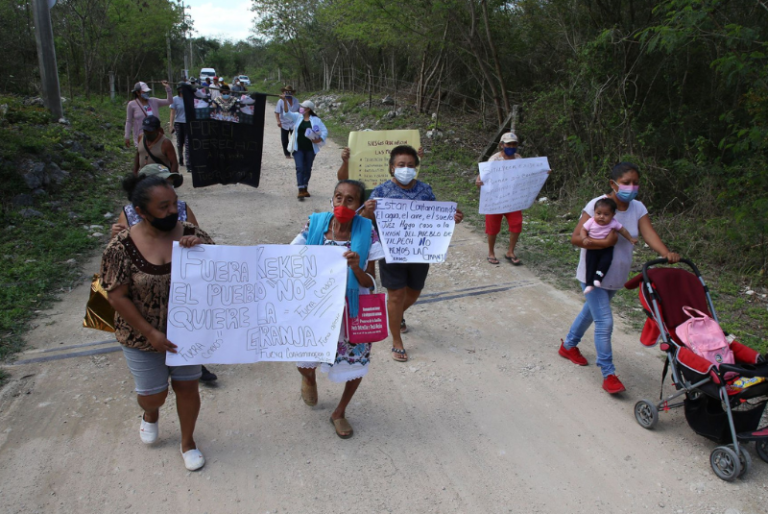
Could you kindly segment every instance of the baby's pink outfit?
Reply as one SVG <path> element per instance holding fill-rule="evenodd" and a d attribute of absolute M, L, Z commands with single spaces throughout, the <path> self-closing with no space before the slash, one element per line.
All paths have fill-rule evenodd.
<path fill-rule="evenodd" d="M 614 217 L 608 225 L 601 225 L 595 222 L 594 218 L 591 218 L 584 223 L 583 227 L 587 231 L 590 238 L 595 240 L 604 239 L 610 235 L 612 230 L 618 231 L 622 229 L 623 227 Z"/>

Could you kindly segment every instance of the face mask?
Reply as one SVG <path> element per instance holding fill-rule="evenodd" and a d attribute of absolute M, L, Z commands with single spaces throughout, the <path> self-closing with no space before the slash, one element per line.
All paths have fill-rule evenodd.
<path fill-rule="evenodd" d="M 155 141 L 159 135 L 159 132 L 144 132 L 144 134 L 145 138 L 149 141 Z"/>
<path fill-rule="evenodd" d="M 618 185 L 618 190 L 616 193 L 616 198 L 625 203 L 629 203 L 636 198 L 638 194 L 639 186 L 627 185 Z"/>
<path fill-rule="evenodd" d="M 164 232 L 168 232 L 172 230 L 176 227 L 178 220 L 178 212 L 176 212 L 167 216 L 163 218 L 154 218 L 150 223 L 153 227 Z"/>
<path fill-rule="evenodd" d="M 342 224 L 348 223 L 350 221 L 355 217 L 356 211 L 350 209 L 342 205 L 334 207 L 333 212 L 334 216 L 339 223 Z"/>
<path fill-rule="evenodd" d="M 517 148 L 515 147 L 512 148 L 508 147 L 504 147 L 504 154 L 509 157 L 513 156 L 516 154 Z"/>
<path fill-rule="evenodd" d="M 146 100 L 149 100 L 150 98 L 149 94 L 147 93 L 142 93 L 140 97 Z"/>
<path fill-rule="evenodd" d="M 299 110 L 300 113 L 303 114 L 306 112 L 306 109 L 302 107 Z"/>
<path fill-rule="evenodd" d="M 287 92 L 285 96 L 287 100 L 288 99 L 291 99 L 292 97 L 292 95 L 291 94 L 287 94 Z"/>
<path fill-rule="evenodd" d="M 408 185 L 416 176 L 416 169 L 404 167 L 405 168 L 395 168 L 394 173 L 395 178 L 400 184 L 404 185 Z"/>
<path fill-rule="evenodd" d="M 230 98 L 230 95 L 227 94 L 223 94 L 222 97 L 225 101 L 226 100 Z"/>

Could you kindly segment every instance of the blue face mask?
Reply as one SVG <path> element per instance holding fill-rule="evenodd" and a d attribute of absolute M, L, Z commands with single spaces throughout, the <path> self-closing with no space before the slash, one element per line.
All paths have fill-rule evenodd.
<path fill-rule="evenodd" d="M 230 98 L 230 95 L 226 94 L 222 94 L 224 95 L 221 95 L 224 100 L 226 100 Z"/>
<path fill-rule="evenodd" d="M 140 97 L 146 100 L 149 100 L 150 98 L 149 94 L 147 93 L 142 93 Z"/>
<path fill-rule="evenodd" d="M 517 149 L 516 147 L 509 148 L 511 147 L 504 147 L 504 154 L 509 157 L 515 156 Z"/>
<path fill-rule="evenodd" d="M 616 191 L 616 198 L 625 203 L 629 203 L 636 198 L 638 194 L 639 186 L 629 185 L 618 185 L 618 191 Z"/>

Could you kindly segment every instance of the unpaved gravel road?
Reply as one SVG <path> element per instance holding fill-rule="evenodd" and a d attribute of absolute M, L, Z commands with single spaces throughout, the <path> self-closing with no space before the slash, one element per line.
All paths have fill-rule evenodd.
<path fill-rule="evenodd" d="M 662 364 L 659 349 L 646 349 L 618 324 L 614 338 L 616 364 L 629 392 L 613 398 L 602 391 L 599 370 L 574 366 L 557 355 L 558 344 L 581 306 L 582 298 L 547 285 L 525 268 L 487 265 L 482 231 L 463 225 L 457 229 L 447 263 L 432 267 L 423 299 L 407 316 L 411 332 L 404 336 L 411 360 L 404 364 L 391 360 L 388 342 L 375 344 L 371 367 L 347 413 L 356 435 L 348 441 L 337 438 L 328 419 L 342 389 L 320 375 L 320 403 L 310 409 L 299 399 L 300 377 L 292 364 L 212 366 L 220 377 L 216 387 L 201 387 L 202 409 L 195 437 L 208 462 L 197 474 L 185 471 L 179 453 L 179 436 L 173 394 L 161 414 L 161 442 L 146 448 L 137 437 L 140 414 L 121 352 L 101 353 L 9 366 L 13 379 L 0 391 L 0 512 L 260 513 L 624 513 L 768 513 L 768 466 L 753 455 L 753 469 L 745 479 L 726 484 L 713 475 L 708 460 L 713 444 L 693 434 L 680 411 L 665 414 L 655 431 L 642 430 L 631 413 L 636 400 L 657 395 Z M 230 186 L 196 189 L 183 185 L 179 195 L 192 205 L 202 226 L 220 244 L 289 243 L 312 210 L 327 210 L 341 148 L 331 141 L 316 159 L 309 201 L 296 201 L 293 163 L 284 159 L 268 107 L 261 188 Z M 80 327 L 89 285 L 85 282 L 39 318 L 27 339 L 30 349 L 19 360 L 113 349 L 116 343 L 70 348 L 74 345 L 110 339 L 110 335 Z M 582 353 L 594 363 L 594 347 L 586 341 Z M 86 274 L 97 270 L 99 255 L 86 264 Z"/>

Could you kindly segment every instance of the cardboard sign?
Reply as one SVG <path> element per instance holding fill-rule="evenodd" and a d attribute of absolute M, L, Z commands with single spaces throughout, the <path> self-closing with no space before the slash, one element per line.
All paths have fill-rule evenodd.
<path fill-rule="evenodd" d="M 266 361 L 307 361 L 333 363 L 335 357 L 345 306 L 347 267 L 344 247 L 283 245 L 235 246 L 205 245 L 183 248 L 174 242 L 167 338 L 179 347 L 176 354 L 166 353 L 166 364 L 170 366 L 197 364 L 233 364 Z"/>
<path fill-rule="evenodd" d="M 391 179 L 389 172 L 389 164 L 390 152 L 394 147 L 402 145 L 409 145 L 418 150 L 421 145 L 419 130 L 390 130 L 388 131 L 368 131 L 350 132 L 348 141 L 348 145 L 350 149 L 349 174 L 350 179 L 362 181 L 368 190 L 372 190 L 377 186 Z"/>
<path fill-rule="evenodd" d="M 256 93 L 249 95 L 256 102 L 246 107 L 249 114 L 241 111 L 238 115 L 239 122 L 220 120 L 221 116 L 210 106 L 202 108 L 195 108 L 195 91 L 190 85 L 183 85 L 182 92 L 189 136 L 189 152 L 190 162 L 186 163 L 188 169 L 192 174 L 193 186 L 197 188 L 217 184 L 227 184 L 242 183 L 255 187 L 259 186 L 262 151 L 266 95 Z"/>
<path fill-rule="evenodd" d="M 530 208 L 547 179 L 550 168 L 546 157 L 530 158 L 483 162 L 478 164 L 481 180 L 485 183 L 481 187 L 479 209 L 479 214 L 501 214 L 524 210 Z"/>
<path fill-rule="evenodd" d="M 378 198 L 375 213 L 380 239 L 385 253 L 386 263 L 433 263 L 444 262 L 446 257 L 455 226 L 454 216 L 457 209 L 457 203 L 450 202 L 422 201 Z"/>

